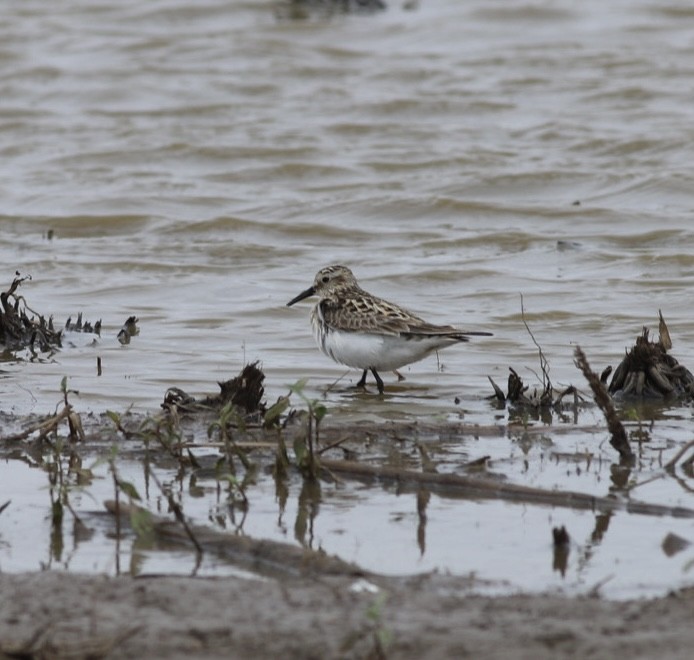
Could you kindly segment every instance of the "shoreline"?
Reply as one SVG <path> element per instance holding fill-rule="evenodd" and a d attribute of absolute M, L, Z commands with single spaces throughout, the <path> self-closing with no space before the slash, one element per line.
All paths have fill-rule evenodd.
<path fill-rule="evenodd" d="M 435 574 L 406 578 L 351 579 L 346 577 L 270 580 L 227 578 L 89 576 L 50 572 L 0 574 L 0 591 L 5 595 L 0 606 L 0 657 L 207 658 L 228 657 L 281 658 L 443 658 L 447 657 L 526 658 L 590 657 L 690 658 L 694 635 L 691 623 L 694 589 L 685 589 L 661 598 L 616 602 L 598 598 L 524 594 L 495 597 L 470 594 L 471 579 Z"/>

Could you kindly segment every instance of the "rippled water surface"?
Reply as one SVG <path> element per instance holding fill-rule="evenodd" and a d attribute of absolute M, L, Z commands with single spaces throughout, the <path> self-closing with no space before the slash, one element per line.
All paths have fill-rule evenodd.
<path fill-rule="evenodd" d="M 596 370 L 617 363 L 643 324 L 655 326 L 662 308 L 680 363 L 694 365 L 694 324 L 689 304 L 694 273 L 694 106 L 690 92 L 694 68 L 694 12 L 689 3 L 650 1 L 583 2 L 391 1 L 386 11 L 370 14 L 316 11 L 294 20 L 287 2 L 42 2 L 26 0 L 0 16 L 0 283 L 4 291 L 17 271 L 34 277 L 20 288 L 30 307 L 61 322 L 79 312 L 104 324 L 99 345 L 67 347 L 51 358 L 2 362 L 0 399 L 4 412 L 45 413 L 60 401 L 60 379 L 68 375 L 80 410 L 156 409 L 171 384 L 197 395 L 214 391 L 217 381 L 235 375 L 245 361 L 262 360 L 270 402 L 301 377 L 310 377 L 307 393 L 316 397 L 341 378 L 325 399 L 331 414 L 383 419 L 454 415 L 485 424 L 506 419 L 483 400 L 490 392 L 487 375 L 504 384 L 509 365 L 534 383 L 538 353 L 521 320 L 521 293 L 526 318 L 549 360 L 554 384 L 583 383 L 572 362 L 573 345 L 580 343 Z M 356 396 L 347 387 L 359 378 L 318 353 L 311 338 L 307 305 L 285 308 L 286 302 L 309 285 L 318 267 L 335 262 L 349 264 L 365 288 L 410 308 L 428 319 L 495 333 L 402 370 L 408 379 L 397 387 L 388 373 L 386 398 Z M 114 339 L 126 316 L 140 318 L 141 334 L 125 347 Z M 684 407 L 671 413 L 678 420 L 672 437 L 683 442 L 691 411 Z M 684 497 L 679 491 L 658 494 L 664 502 Z"/>

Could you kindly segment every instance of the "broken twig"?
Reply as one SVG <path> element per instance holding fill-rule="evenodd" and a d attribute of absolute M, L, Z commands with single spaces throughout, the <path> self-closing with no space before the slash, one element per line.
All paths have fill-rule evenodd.
<path fill-rule="evenodd" d="M 621 458 L 627 460 L 633 460 L 634 456 L 628 441 L 626 432 L 617 414 L 610 396 L 599 376 L 592 371 L 585 355 L 581 348 L 577 346 L 574 352 L 576 365 L 582 372 L 589 384 L 593 393 L 595 401 L 605 417 L 611 435 L 610 443 L 619 453 Z"/>

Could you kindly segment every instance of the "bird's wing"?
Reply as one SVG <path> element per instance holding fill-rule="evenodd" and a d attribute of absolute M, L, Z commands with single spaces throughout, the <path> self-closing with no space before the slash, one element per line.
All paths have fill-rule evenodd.
<path fill-rule="evenodd" d="M 332 329 L 350 332 L 369 332 L 375 334 L 395 336 L 403 335 L 416 336 L 454 336 L 461 332 L 451 326 L 440 326 L 428 323 L 404 309 L 392 303 L 375 297 L 362 295 L 353 295 L 348 297 L 336 299 L 324 299 L 319 303 L 320 313 L 325 323 Z"/>

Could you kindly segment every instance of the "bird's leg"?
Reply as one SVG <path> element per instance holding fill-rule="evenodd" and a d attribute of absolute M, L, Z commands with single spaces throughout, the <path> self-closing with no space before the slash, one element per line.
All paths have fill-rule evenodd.
<path fill-rule="evenodd" d="M 372 368 L 371 371 L 376 381 L 379 393 L 381 396 L 384 392 L 384 384 L 382 380 L 376 370 L 376 369 Z"/>
<path fill-rule="evenodd" d="M 406 380 L 406 377 L 403 375 L 397 370 L 393 370 L 393 372 L 397 377 L 399 382 Z"/>
<path fill-rule="evenodd" d="M 366 383 L 366 379 L 368 371 L 366 368 L 363 372 L 362 376 L 358 383 L 357 383 L 355 387 L 358 388 L 364 388 Z"/>

